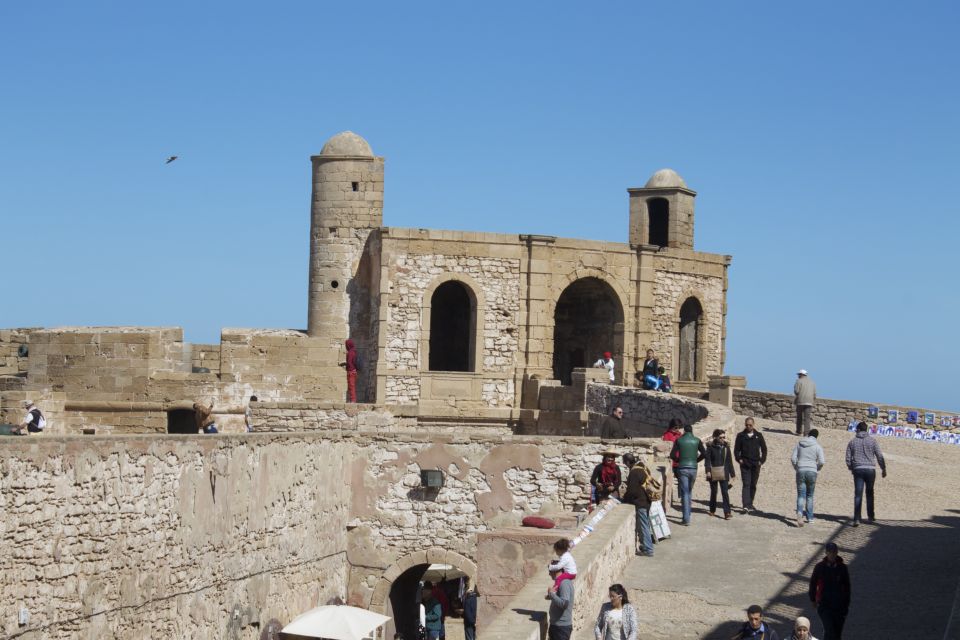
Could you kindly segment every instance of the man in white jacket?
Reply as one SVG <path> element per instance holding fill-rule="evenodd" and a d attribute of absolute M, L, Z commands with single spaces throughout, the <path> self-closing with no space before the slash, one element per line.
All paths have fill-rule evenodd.
<path fill-rule="evenodd" d="M 797 444 L 793 452 L 791 460 L 796 472 L 797 496 L 797 526 L 802 527 L 805 521 L 811 524 L 814 520 L 814 491 L 819 470 L 825 465 L 825 459 L 824 450 L 817 440 L 819 433 L 817 429 L 811 429 L 808 436 L 801 439 Z"/>

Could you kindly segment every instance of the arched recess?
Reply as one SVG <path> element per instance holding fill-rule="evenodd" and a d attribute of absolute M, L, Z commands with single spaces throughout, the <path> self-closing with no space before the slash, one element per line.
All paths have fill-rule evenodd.
<path fill-rule="evenodd" d="M 681 303 L 678 314 L 677 335 L 677 362 L 676 373 L 678 381 L 701 381 L 706 379 L 704 368 L 705 358 L 705 350 L 704 338 L 706 334 L 705 318 L 702 305 L 697 297 L 689 296 Z"/>
<path fill-rule="evenodd" d="M 566 287 L 558 298 L 553 310 L 553 376 L 566 385 L 571 383 L 572 368 L 591 366 L 605 351 L 610 351 L 614 356 L 616 381 L 622 381 L 624 345 L 624 306 L 621 298 L 611 285 L 603 279 L 593 276 L 587 276 L 575 280 Z"/>
<path fill-rule="evenodd" d="M 410 586 L 419 582 L 420 577 L 429 565 L 450 565 L 467 576 L 476 585 L 477 569 L 476 564 L 470 559 L 456 552 L 437 547 L 435 547 L 405 556 L 399 559 L 385 571 L 374 588 L 369 607 L 371 611 L 380 612 L 395 618 L 391 596 L 394 586 L 410 588 Z M 396 621 L 402 626 L 405 622 L 401 619 Z M 390 632 L 389 637 L 394 637 Z"/>
<path fill-rule="evenodd" d="M 469 307 L 469 317 L 464 319 L 467 339 L 464 368 L 452 369 L 458 371 L 477 371 L 482 369 L 482 351 L 483 343 L 482 334 L 484 320 L 483 316 L 486 307 L 481 287 L 477 281 L 466 273 L 445 273 L 438 277 L 425 289 L 421 304 L 421 315 L 420 365 L 421 371 L 446 370 L 450 369 L 431 369 L 431 346 L 432 328 L 435 324 L 433 307 L 438 291 L 442 294 L 444 290 L 453 293 L 455 297 L 459 294 L 465 294 Z M 437 310 L 442 313 L 448 310 Z"/>

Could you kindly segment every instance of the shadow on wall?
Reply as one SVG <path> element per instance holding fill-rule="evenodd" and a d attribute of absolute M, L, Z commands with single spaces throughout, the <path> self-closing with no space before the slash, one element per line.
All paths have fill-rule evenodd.
<path fill-rule="evenodd" d="M 938 516 L 929 520 L 877 521 L 876 525 L 865 524 L 858 528 L 845 527 L 831 540 L 839 546 L 841 556 L 849 566 L 852 596 L 850 610 L 844 629 L 844 638 L 950 638 L 944 634 L 953 611 L 960 575 L 960 516 Z M 763 604 L 765 619 L 783 637 L 789 637 L 796 616 L 810 617 L 815 637 L 823 638 L 823 630 L 816 612 L 807 595 L 809 580 L 815 565 L 823 558 L 823 544 L 811 547 L 811 557 L 798 573 L 787 574 L 788 584 L 769 602 Z M 703 637 L 727 639 L 736 633 L 744 621 L 732 621 L 716 627 Z M 744 610 L 753 603 L 744 602 Z"/>

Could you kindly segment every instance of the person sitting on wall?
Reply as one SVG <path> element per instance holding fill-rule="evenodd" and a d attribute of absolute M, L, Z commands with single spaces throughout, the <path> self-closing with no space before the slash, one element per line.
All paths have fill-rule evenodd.
<path fill-rule="evenodd" d="M 619 491 L 622 480 L 621 472 L 616 462 L 617 453 L 612 451 L 603 452 L 603 458 L 601 463 L 596 466 L 592 474 L 590 482 L 596 493 L 596 501 L 598 504 L 610 497 L 619 499 L 620 495 Z"/>
<path fill-rule="evenodd" d="M 11 432 L 17 435 L 27 435 L 31 433 L 41 433 L 46 425 L 46 421 L 40 410 L 30 401 L 28 400 L 23 402 L 23 408 L 27 411 L 23 419 L 17 429 Z"/>
<path fill-rule="evenodd" d="M 193 403 L 193 408 L 198 431 L 209 434 L 218 432 L 213 416 L 212 416 L 214 404 L 212 401 L 209 407 L 204 406 L 200 401 Z"/>
<path fill-rule="evenodd" d="M 597 368 L 604 368 L 608 370 L 609 380 L 612 385 L 615 381 L 615 371 L 614 373 L 615 364 L 612 358 L 612 353 L 608 351 L 603 353 L 603 357 L 595 362 L 593 366 Z"/>
<path fill-rule="evenodd" d="M 665 373 L 665 369 L 662 365 L 658 367 L 659 390 L 668 393 L 672 393 L 672 383 L 670 377 Z"/>

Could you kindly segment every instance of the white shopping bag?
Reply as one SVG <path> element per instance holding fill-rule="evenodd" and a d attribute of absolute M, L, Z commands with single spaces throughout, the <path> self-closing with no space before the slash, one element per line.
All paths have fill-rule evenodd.
<path fill-rule="evenodd" d="M 660 501 L 655 501 L 651 503 L 649 510 L 649 515 L 654 535 L 658 541 L 671 536 L 671 532 L 667 519 Z"/>

